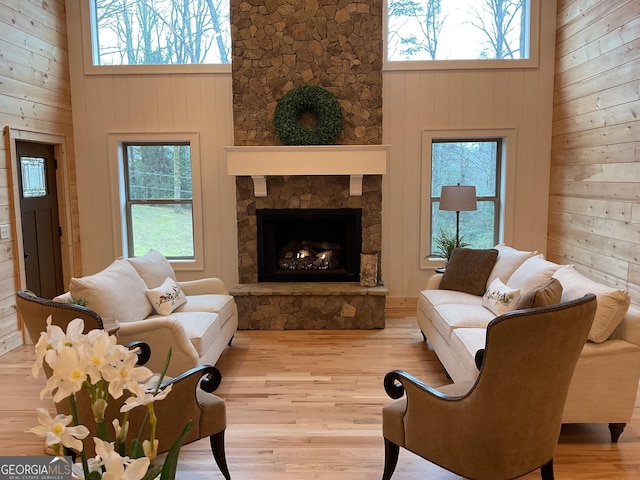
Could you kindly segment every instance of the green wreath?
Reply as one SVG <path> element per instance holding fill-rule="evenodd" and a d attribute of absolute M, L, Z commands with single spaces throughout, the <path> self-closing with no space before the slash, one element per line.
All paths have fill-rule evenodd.
<path fill-rule="evenodd" d="M 282 143 L 286 145 L 322 145 L 333 144 L 342 129 L 342 114 L 340 105 L 335 96 L 320 86 L 312 85 L 303 85 L 294 88 L 285 94 L 277 103 L 274 116 L 274 124 L 276 132 Z M 314 128 L 308 128 L 300 124 L 300 117 L 307 111 L 313 113 L 317 119 Z"/>

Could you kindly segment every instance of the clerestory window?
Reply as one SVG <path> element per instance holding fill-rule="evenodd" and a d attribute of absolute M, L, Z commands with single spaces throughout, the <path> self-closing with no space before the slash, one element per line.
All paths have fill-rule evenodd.
<path fill-rule="evenodd" d="M 152 0 L 90 0 L 91 56 L 93 66 L 173 65 L 230 64 L 231 59 L 230 12 L 229 0 Z"/>
<path fill-rule="evenodd" d="M 446 61 L 450 69 L 452 61 L 465 61 L 468 68 L 470 61 L 513 60 L 528 60 L 534 57 L 537 33 L 538 0 L 387 0 L 386 47 L 386 60 L 392 64 L 396 62 L 423 62 Z"/>

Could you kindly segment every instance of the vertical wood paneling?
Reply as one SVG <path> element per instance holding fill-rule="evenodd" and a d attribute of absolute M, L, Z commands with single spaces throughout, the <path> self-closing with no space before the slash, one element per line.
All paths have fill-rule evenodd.
<path fill-rule="evenodd" d="M 14 161 L 10 156 L 12 139 L 7 138 L 9 130 L 59 138 L 66 138 L 68 142 L 66 153 L 69 184 L 64 187 L 68 196 L 67 201 L 73 202 L 76 197 L 72 120 L 65 17 L 63 4 L 56 1 L 42 2 L 27 0 L 0 0 L 0 126 L 5 127 L 3 143 L 0 147 L 0 223 L 11 225 L 11 238 L 0 241 L 0 355 L 22 343 L 15 307 L 15 293 L 24 279 L 19 278 L 18 248 L 15 237 L 16 227 L 13 214 L 14 208 L 13 201 L 11 172 L 14 167 L 10 163 Z M 71 211 L 71 222 L 69 236 L 75 265 L 80 266 L 79 232 L 77 218 Z M 74 263 L 67 256 L 66 248 L 63 253 L 67 263 Z M 66 272 L 74 275 L 79 272 Z"/>
<path fill-rule="evenodd" d="M 229 74 L 180 74 L 84 75 L 81 45 L 81 18 L 78 0 L 67 0 L 69 24 L 68 31 L 72 62 L 73 102 L 77 111 L 74 115 L 78 133 L 82 138 L 76 142 L 77 154 L 83 161 L 78 165 L 79 191 L 79 215 L 81 220 L 84 275 L 93 273 L 108 265 L 121 251 L 120 239 L 114 225 L 114 219 L 120 215 L 113 207 L 117 181 L 113 176 L 116 170 L 107 148 L 108 133 L 198 132 L 200 137 L 201 173 L 203 202 L 204 271 L 179 272 L 181 279 L 209 276 L 218 276 L 231 286 L 237 282 L 235 227 L 235 184 L 233 178 L 227 175 L 223 146 L 233 144 L 231 105 L 231 80 Z"/>
<path fill-rule="evenodd" d="M 385 86 L 383 107 L 384 117 L 383 142 L 391 145 L 391 167 L 384 184 L 383 201 L 384 253 L 383 265 L 384 279 L 392 296 L 416 296 L 434 270 L 419 269 L 420 231 L 420 181 L 412 175 L 420 175 L 421 151 L 421 134 L 424 129 L 505 128 L 515 129 L 518 143 L 517 158 L 510 160 L 515 182 L 513 197 L 504 200 L 515 206 L 512 225 L 513 237 L 505 239 L 515 247 L 545 251 L 547 242 L 547 209 L 549 185 L 550 139 L 551 130 L 554 51 L 553 38 L 541 40 L 541 57 L 539 67 L 532 69 L 468 70 L 405 72 L 385 72 L 383 82 Z M 553 34 L 556 12 L 554 2 L 542 2 L 542 21 L 546 34 Z"/>
<path fill-rule="evenodd" d="M 595 1 L 574 0 L 558 11 L 557 40 L 552 142 L 548 253 L 551 259 L 565 263 L 574 263 L 579 270 L 597 280 L 629 290 L 634 303 L 640 302 L 639 272 L 640 219 L 635 213 L 639 198 L 640 171 L 637 152 L 640 138 L 640 124 L 638 120 L 640 61 L 640 2 L 627 0 Z"/>

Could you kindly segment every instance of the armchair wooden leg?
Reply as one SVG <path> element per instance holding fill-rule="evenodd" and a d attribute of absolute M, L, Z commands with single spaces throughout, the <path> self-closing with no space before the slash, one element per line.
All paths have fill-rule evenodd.
<path fill-rule="evenodd" d="M 224 444 L 224 437 L 225 431 L 223 430 L 210 436 L 210 443 L 213 455 L 216 462 L 219 468 L 225 479 L 230 480 L 230 475 L 227 464 L 226 459 Z"/>
<path fill-rule="evenodd" d="M 541 467 L 541 474 L 542 480 L 554 480 L 553 462 L 553 458 L 550 461 Z"/>
<path fill-rule="evenodd" d="M 617 443 L 619 437 L 622 433 L 626 425 L 626 423 L 609 423 L 608 427 L 609 427 L 611 438 L 612 443 Z"/>
<path fill-rule="evenodd" d="M 395 470 L 397 463 L 399 455 L 399 446 L 390 441 L 385 438 L 384 440 L 385 448 L 385 463 L 383 475 L 382 480 L 390 480 Z"/>

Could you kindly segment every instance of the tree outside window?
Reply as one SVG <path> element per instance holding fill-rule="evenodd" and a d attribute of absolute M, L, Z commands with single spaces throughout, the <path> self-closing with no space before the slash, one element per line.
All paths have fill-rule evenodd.
<path fill-rule="evenodd" d="M 499 242 L 500 181 L 502 142 L 501 138 L 482 139 L 433 140 L 431 151 L 431 183 L 430 187 L 431 223 L 431 255 L 435 254 L 438 250 L 435 240 L 443 233 L 448 236 L 455 237 L 456 212 L 439 210 L 441 187 L 447 185 L 472 185 L 476 187 L 477 201 L 477 211 L 460 212 L 460 240 L 472 248 L 490 248 Z"/>
<path fill-rule="evenodd" d="M 493 59 L 529 59 L 529 44 L 530 0 L 388 0 L 387 17 L 387 61 L 464 60 Z"/>
<path fill-rule="evenodd" d="M 127 143 L 123 144 L 126 201 L 125 205 L 127 232 L 128 252 L 130 256 L 140 256 L 152 248 L 161 252 L 167 257 L 173 259 L 194 259 L 193 203 L 191 153 L 189 143 L 183 143 L 157 144 Z"/>
<path fill-rule="evenodd" d="M 102 65 L 230 64 L 230 13 L 229 0 L 92 0 L 92 19 L 93 65 Z"/>

